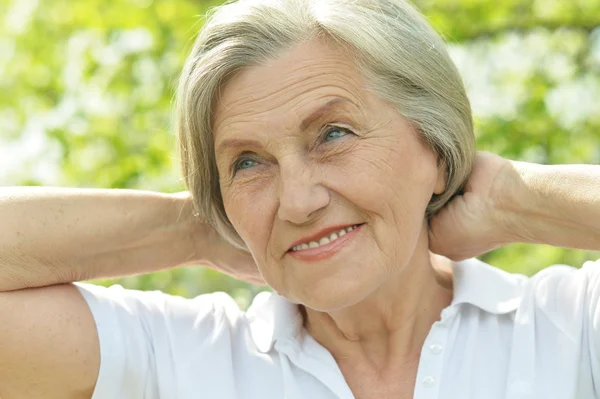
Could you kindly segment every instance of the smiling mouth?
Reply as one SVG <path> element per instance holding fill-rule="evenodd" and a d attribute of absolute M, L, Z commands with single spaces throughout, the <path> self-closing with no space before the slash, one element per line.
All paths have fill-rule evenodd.
<path fill-rule="evenodd" d="M 328 235 L 324 236 L 317 241 L 312 241 L 295 245 L 287 252 L 300 252 L 309 249 L 317 248 L 321 246 L 326 245 L 339 239 L 350 232 L 364 224 L 365 223 L 361 223 L 345 228 L 335 231 Z"/>

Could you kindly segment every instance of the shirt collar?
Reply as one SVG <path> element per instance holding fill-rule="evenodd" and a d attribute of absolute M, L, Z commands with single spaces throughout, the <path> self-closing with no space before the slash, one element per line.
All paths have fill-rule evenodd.
<path fill-rule="evenodd" d="M 522 295 L 522 283 L 528 278 L 524 275 L 509 273 L 485 263 L 475 258 L 471 258 L 460 262 L 452 262 L 454 295 L 451 307 L 464 303 L 467 303 L 478 307 L 487 312 L 495 314 L 503 314 L 511 312 L 517 309 L 521 301 Z"/>
<path fill-rule="evenodd" d="M 491 266 L 475 258 L 471 258 L 460 262 L 452 262 L 453 275 L 454 295 L 450 308 L 454 308 L 461 304 L 467 303 L 478 307 L 487 312 L 495 314 L 504 314 L 516 310 L 521 301 L 521 290 L 522 284 L 526 277 L 519 274 L 512 274 Z M 303 319 L 297 304 L 292 303 L 274 292 L 260 292 L 254 299 L 246 314 L 249 324 L 250 334 L 258 350 L 263 353 L 269 352 L 278 339 L 297 336 L 303 330 Z"/>
<path fill-rule="evenodd" d="M 276 293 L 272 292 L 262 292 L 256 295 L 246 314 L 249 323 L 250 333 L 253 340 L 258 350 L 263 353 L 270 351 L 275 341 L 283 337 L 292 337 L 300 333 L 303 327 L 303 318 L 297 304 L 290 302 Z"/>

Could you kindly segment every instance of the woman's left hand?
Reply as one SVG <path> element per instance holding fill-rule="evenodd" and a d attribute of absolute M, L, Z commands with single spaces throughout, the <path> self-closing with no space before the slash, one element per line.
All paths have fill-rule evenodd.
<path fill-rule="evenodd" d="M 511 242 L 511 235 L 509 231 L 510 222 L 507 214 L 501 211 L 498 205 L 502 198 L 504 183 L 513 169 L 510 161 L 499 156 L 485 152 L 478 152 L 475 161 L 472 172 L 465 186 L 463 194 L 455 197 L 430 219 L 429 236 L 429 246 L 431 251 L 457 261 L 477 256 Z"/>

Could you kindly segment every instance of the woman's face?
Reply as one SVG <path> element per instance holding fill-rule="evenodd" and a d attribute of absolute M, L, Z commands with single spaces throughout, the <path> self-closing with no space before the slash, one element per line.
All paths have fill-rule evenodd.
<path fill-rule="evenodd" d="M 438 171 L 435 154 L 421 141 L 412 125 L 388 103 L 367 91 L 363 77 L 351 60 L 336 47 L 321 40 L 314 40 L 295 47 L 278 58 L 260 66 L 248 67 L 232 78 L 222 89 L 215 110 L 214 131 L 215 149 L 225 210 L 231 222 L 251 252 L 265 281 L 276 291 L 290 300 L 320 311 L 332 311 L 358 303 L 404 268 L 414 258 L 418 240 L 423 238 L 425 209 L 433 193 L 441 193 L 444 188 L 443 170 Z"/>

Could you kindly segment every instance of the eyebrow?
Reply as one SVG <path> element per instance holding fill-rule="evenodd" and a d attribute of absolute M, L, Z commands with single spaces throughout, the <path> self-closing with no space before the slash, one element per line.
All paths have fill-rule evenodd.
<path fill-rule="evenodd" d="M 339 104 L 344 103 L 350 103 L 350 101 L 344 98 L 336 97 L 323 105 L 319 107 L 315 110 L 301 122 L 300 126 L 300 130 L 303 131 L 307 130 L 314 122 L 329 112 Z"/>
<path fill-rule="evenodd" d="M 316 121 L 338 106 L 339 104 L 352 103 L 350 100 L 340 97 L 336 97 L 315 109 L 312 113 L 302 120 L 300 127 L 300 131 L 305 131 Z M 262 144 L 256 140 L 250 139 L 227 139 L 220 143 L 217 149 L 216 153 L 222 153 L 227 148 L 251 147 L 262 148 Z"/>

